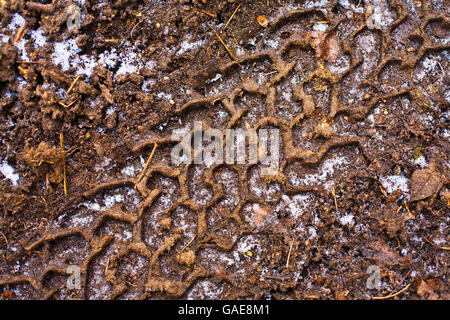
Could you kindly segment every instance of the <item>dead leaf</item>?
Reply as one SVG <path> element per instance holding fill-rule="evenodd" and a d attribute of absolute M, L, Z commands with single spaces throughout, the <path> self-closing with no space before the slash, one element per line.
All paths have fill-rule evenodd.
<path fill-rule="evenodd" d="M 440 173 L 437 169 L 435 163 L 431 163 L 427 169 L 422 169 L 414 171 L 412 176 L 411 189 L 411 201 L 418 201 L 427 198 L 436 193 L 440 190 L 443 184 L 443 180 Z"/>
<path fill-rule="evenodd" d="M 11 300 L 15 298 L 15 293 L 9 290 L 5 290 L 2 294 L 3 299 L 6 300 Z"/>
<path fill-rule="evenodd" d="M 261 15 L 257 17 L 257 21 L 261 26 L 265 28 L 266 27 L 268 26 L 269 22 L 266 16 L 265 15 Z"/>
<path fill-rule="evenodd" d="M 388 245 L 380 242 L 377 242 L 375 245 L 376 253 L 374 257 L 378 265 L 389 266 L 387 267 L 397 266 L 401 266 L 403 267 L 410 266 L 412 262 L 412 259 L 410 255 L 404 257 L 393 251 L 392 251 Z"/>
<path fill-rule="evenodd" d="M 435 300 L 439 299 L 439 296 L 435 293 L 434 288 L 435 288 L 437 284 L 437 280 L 435 279 L 430 279 L 426 281 L 419 277 L 417 281 L 417 293 L 420 297 L 424 297 L 427 293 L 428 295 L 428 299 L 431 300 Z"/>
<path fill-rule="evenodd" d="M 268 208 L 262 208 L 258 205 L 260 204 L 255 203 L 252 208 L 254 215 L 254 222 L 257 226 L 258 225 L 263 221 L 264 221 L 268 214 L 269 210 Z"/>
<path fill-rule="evenodd" d="M 441 195 L 441 199 L 447 203 L 447 206 L 450 206 L 450 190 L 444 189 L 446 190 L 442 190 L 440 194 Z"/>
<path fill-rule="evenodd" d="M 310 42 L 311 46 L 316 50 L 316 55 L 321 57 L 325 60 L 333 62 L 339 57 L 340 52 L 340 48 L 338 40 L 335 32 L 327 34 L 327 33 L 319 31 L 312 31 L 310 34 L 311 39 Z"/>

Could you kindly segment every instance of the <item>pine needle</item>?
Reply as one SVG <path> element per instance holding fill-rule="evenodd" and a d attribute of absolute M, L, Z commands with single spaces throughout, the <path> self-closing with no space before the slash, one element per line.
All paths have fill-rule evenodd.
<path fill-rule="evenodd" d="M 242 4 L 238 4 L 237 8 L 236 8 L 231 16 L 227 22 L 223 30 L 225 30 L 230 22 L 237 12 L 241 5 Z"/>
<path fill-rule="evenodd" d="M 238 63 L 239 66 L 241 66 L 240 64 L 234 55 L 223 40 L 213 27 L 208 23 L 207 24 L 212 30 L 215 34 L 216 36 L 225 48 L 233 60 Z"/>
<path fill-rule="evenodd" d="M 68 95 L 74 86 L 76 82 L 77 82 L 81 75 L 78 75 L 72 83 L 67 91 Z"/>
<path fill-rule="evenodd" d="M 64 142 L 63 133 L 60 133 L 60 139 L 61 153 L 63 164 L 63 176 L 64 190 L 64 194 L 67 195 L 67 190 L 66 173 L 65 155 L 64 148 Z"/>
<path fill-rule="evenodd" d="M 373 300 L 380 300 L 392 298 L 399 295 L 400 294 L 404 292 L 409 288 L 412 283 L 411 281 L 406 287 L 394 294 L 392 294 L 382 297 L 372 297 Z"/>
<path fill-rule="evenodd" d="M 137 181 L 137 183 L 139 183 L 143 176 L 151 160 L 158 145 L 159 144 L 155 143 L 152 151 L 142 171 Z"/>

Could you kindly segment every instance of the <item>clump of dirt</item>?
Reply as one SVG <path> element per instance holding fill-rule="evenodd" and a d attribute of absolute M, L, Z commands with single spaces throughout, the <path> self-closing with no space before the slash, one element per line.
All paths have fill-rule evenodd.
<path fill-rule="evenodd" d="M 192 266 L 194 264 L 195 260 L 195 255 L 194 251 L 190 250 L 189 250 L 182 253 L 178 256 L 177 255 L 177 259 L 180 264 L 184 264 L 188 266 Z"/>
<path fill-rule="evenodd" d="M 441 0 L 351 1 L 334 0 L 312 1 L 169 1 L 159 2 L 77 0 L 36 2 L 0 0 L 0 299 L 450 299 L 449 276 L 450 169 L 449 164 L 449 83 L 445 73 L 449 68 L 449 5 Z M 202 121 L 203 129 L 216 128 L 224 137 L 227 129 L 279 129 L 280 165 L 268 175 L 260 174 L 266 164 L 192 164 L 176 167 L 171 161 L 174 132 L 193 133 L 194 121 Z M 80 269 L 80 289 L 71 289 L 66 285 L 73 266 Z M 367 285 L 374 276 L 369 270 L 379 270 L 379 289 Z"/>
<path fill-rule="evenodd" d="M 0 82 L 8 82 L 14 80 L 15 75 L 14 74 L 14 63 L 17 57 L 17 50 L 15 46 L 11 44 L 7 44 L 0 47 Z"/>
<path fill-rule="evenodd" d="M 32 147 L 26 150 L 23 155 L 23 160 L 32 168 L 33 172 L 36 176 L 40 178 L 45 177 L 46 181 L 50 182 L 54 184 L 58 184 L 62 182 L 64 178 L 64 174 L 63 157 L 61 151 L 56 148 L 51 148 L 47 143 L 43 141 L 35 148 Z"/>

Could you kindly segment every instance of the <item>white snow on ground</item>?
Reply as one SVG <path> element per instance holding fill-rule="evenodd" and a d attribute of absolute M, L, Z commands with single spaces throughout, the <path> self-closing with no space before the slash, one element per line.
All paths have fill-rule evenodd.
<path fill-rule="evenodd" d="M 331 2 L 328 0 L 320 0 L 316 1 L 306 1 L 303 6 L 304 8 L 321 7 L 328 5 Z"/>
<path fill-rule="evenodd" d="M 405 177 L 402 175 L 392 175 L 390 176 L 382 176 L 380 177 L 380 181 L 382 185 L 387 191 L 390 194 L 397 190 L 401 190 L 403 192 L 408 193 L 409 191 L 409 179 Z"/>
<path fill-rule="evenodd" d="M 0 34 L 0 41 L 4 43 L 7 43 L 9 40 L 10 39 L 8 35 L 2 34 Z"/>
<path fill-rule="evenodd" d="M 43 33 L 43 30 L 39 28 L 40 29 L 30 31 L 31 37 L 34 43 L 34 47 L 39 47 L 45 45 L 46 39 Z M 7 26 L 11 31 L 13 35 L 21 25 L 22 26 L 25 20 L 20 14 L 16 13 L 12 15 L 11 23 Z M 24 38 L 19 42 L 14 44 L 18 49 L 20 59 L 26 61 L 30 61 L 27 51 L 25 47 L 29 40 Z M 2 42 L 9 42 L 9 35 L 0 35 Z"/>
<path fill-rule="evenodd" d="M 339 222 L 343 225 L 353 226 L 354 222 L 354 216 L 351 214 L 345 213 L 344 215 L 340 215 L 338 218 Z"/>
<path fill-rule="evenodd" d="M 154 67 L 155 63 L 151 61 L 144 63 L 137 52 L 135 47 L 128 42 L 124 44 L 124 49 L 120 52 L 115 48 L 105 51 L 98 55 L 98 60 L 96 57 L 87 55 L 80 55 L 81 50 L 77 45 L 75 39 L 69 39 L 62 42 L 56 42 L 54 45 L 54 52 L 52 56 L 52 60 L 56 65 L 60 65 L 63 71 L 67 71 L 72 66 L 77 69 L 76 74 L 83 74 L 90 78 L 96 65 L 100 64 L 109 68 L 119 67 L 115 74 L 115 77 L 126 74 L 135 72 L 144 67 L 151 69 Z"/>
<path fill-rule="evenodd" d="M 319 168 L 319 172 L 314 174 L 306 174 L 303 178 L 290 174 L 289 175 L 291 182 L 294 186 L 303 185 L 315 185 L 327 182 L 326 186 L 330 187 L 331 185 L 329 182 L 330 178 L 335 172 L 335 170 L 340 169 L 348 163 L 348 159 L 344 156 L 338 156 L 331 159 L 327 159 L 321 164 Z"/>
<path fill-rule="evenodd" d="M 11 15 L 11 21 L 8 27 L 11 31 L 14 31 L 22 25 L 25 21 L 25 20 L 20 14 L 16 13 L 15 13 Z"/>
<path fill-rule="evenodd" d="M 183 41 L 182 40 L 180 48 L 176 53 L 176 55 L 180 55 L 186 52 L 187 51 L 197 48 L 203 45 L 204 43 L 204 41 L 203 40 L 199 40 L 194 42 L 191 41 L 191 35 L 189 35 L 185 38 L 187 39 Z"/>
<path fill-rule="evenodd" d="M 221 295 L 223 290 L 223 286 L 220 286 L 213 282 L 205 279 L 197 281 L 188 292 L 187 297 L 188 300 L 199 299 L 219 299 Z"/>
<path fill-rule="evenodd" d="M 125 200 L 124 199 L 123 195 L 119 194 L 114 194 L 116 195 L 106 195 L 103 199 L 103 201 L 104 205 L 99 204 L 101 203 L 91 201 L 85 202 L 81 204 L 80 205 L 80 206 L 84 206 L 95 211 L 105 211 L 109 209 L 115 205 L 117 203 L 123 202 Z"/>
<path fill-rule="evenodd" d="M 420 157 L 414 160 L 414 164 L 423 168 L 425 168 L 429 165 L 428 164 L 424 156 L 420 156 Z"/>
<path fill-rule="evenodd" d="M 135 167 L 133 166 L 128 166 L 126 167 L 121 170 L 121 174 L 123 175 L 132 177 L 135 176 Z"/>
<path fill-rule="evenodd" d="M 352 3 L 351 4 L 349 0 L 339 0 L 339 5 L 345 8 L 345 9 L 349 9 L 359 13 L 363 13 L 364 11 L 364 9 L 362 5 L 358 6 L 354 6 L 356 5 Z"/>
<path fill-rule="evenodd" d="M 114 77 L 135 72 L 144 67 L 151 69 L 155 66 L 155 62 L 151 61 L 144 63 L 135 46 L 128 42 L 122 44 L 123 48 L 120 52 L 115 48 L 102 52 L 96 57 L 92 55 L 80 54 L 82 50 L 78 46 L 75 39 L 70 38 L 60 42 L 54 42 L 53 47 L 52 61 L 64 71 L 68 71 L 70 67 L 74 67 L 77 75 L 82 74 L 91 77 L 94 67 L 100 64 L 111 69 L 118 67 Z M 35 30 L 27 31 L 31 38 L 35 48 L 46 45 L 46 36 L 41 28 Z M 26 48 L 26 45 L 30 40 L 23 38 L 21 41 L 15 44 L 19 52 L 19 56 L 21 60 L 30 61 Z M 16 13 L 12 15 L 12 19 L 8 27 L 13 34 L 26 20 L 20 15 Z M 187 50 L 192 47 L 198 46 L 203 43 L 186 43 L 182 44 L 182 49 Z M 0 34 L 0 38 L 1 42 L 9 42 L 9 35 Z M 84 0 L 78 0 L 77 2 L 81 7 L 84 3 Z"/>
<path fill-rule="evenodd" d="M 395 20 L 393 14 L 389 11 L 389 7 L 385 0 L 373 0 L 373 14 L 367 20 L 367 25 L 369 29 L 383 29 L 389 26 Z"/>
<path fill-rule="evenodd" d="M 422 66 L 421 70 L 414 75 L 414 80 L 421 81 L 425 76 L 433 74 L 438 63 L 438 61 L 429 57 L 425 57 L 418 65 Z"/>
<path fill-rule="evenodd" d="M 20 178 L 18 174 L 14 173 L 14 168 L 8 164 L 9 163 L 5 160 L 1 161 L 1 158 L 0 161 L 0 172 L 4 175 L 6 179 L 9 179 L 12 183 L 13 185 L 17 185 L 17 183 L 19 179 Z"/>
<path fill-rule="evenodd" d="M 77 54 L 81 51 L 78 47 L 76 43 L 75 39 L 70 39 L 64 42 L 56 42 L 54 45 L 54 53 L 52 57 L 52 61 L 57 65 L 60 65 L 63 71 L 69 70 L 71 64 L 70 61 L 71 56 Z"/>
<path fill-rule="evenodd" d="M 313 25 L 313 29 L 314 31 L 318 31 L 325 32 L 328 28 L 328 24 L 322 23 L 318 24 Z"/>
<path fill-rule="evenodd" d="M 31 37 L 34 41 L 34 44 L 35 48 L 38 47 L 44 46 L 46 43 L 46 36 L 45 38 L 44 32 L 40 27 L 39 29 L 30 31 L 31 35 Z"/>
<path fill-rule="evenodd" d="M 233 253 L 233 255 L 235 262 L 241 262 L 240 255 L 246 255 L 247 257 L 246 253 L 250 251 L 254 254 L 256 253 L 254 252 L 259 253 L 261 249 L 259 247 L 259 242 L 253 235 L 249 235 L 241 238 L 237 244 L 236 249 Z"/>
<path fill-rule="evenodd" d="M 300 218 L 305 212 L 311 209 L 312 196 L 309 194 L 298 194 L 292 196 L 282 195 L 282 200 L 275 210 L 275 211 L 279 211 L 282 207 L 287 206 L 286 207 L 290 214 L 290 218 L 296 220 Z"/>

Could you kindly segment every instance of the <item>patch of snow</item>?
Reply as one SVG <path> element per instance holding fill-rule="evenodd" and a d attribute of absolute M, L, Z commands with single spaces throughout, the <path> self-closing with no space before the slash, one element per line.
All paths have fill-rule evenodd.
<path fill-rule="evenodd" d="M 125 201 L 123 195 L 119 194 L 114 194 L 116 195 L 106 195 L 103 199 L 103 201 L 104 205 L 99 204 L 101 203 L 90 201 L 85 202 L 81 204 L 80 203 L 80 207 L 82 205 L 86 207 L 95 211 L 102 211 L 102 212 L 107 210 L 114 206 L 117 202 L 118 203 Z"/>
<path fill-rule="evenodd" d="M 126 167 L 121 170 L 121 174 L 123 175 L 130 176 L 135 176 L 135 170 L 134 166 L 128 166 Z"/>
<path fill-rule="evenodd" d="M 314 185 L 325 182 L 334 174 L 336 169 L 341 169 L 344 165 L 348 164 L 348 159 L 344 156 L 337 156 L 337 157 L 325 160 L 321 165 L 319 169 L 319 173 L 313 174 L 308 174 L 301 178 L 295 178 L 292 174 L 289 175 L 291 179 L 292 184 L 296 186 L 301 185 Z"/>
<path fill-rule="evenodd" d="M 193 42 L 189 41 L 191 40 L 191 36 L 189 35 L 185 40 L 181 42 L 180 48 L 176 53 L 176 55 L 180 55 L 186 52 L 187 51 L 197 48 L 203 45 L 204 44 L 204 40 L 200 40 Z"/>
<path fill-rule="evenodd" d="M 394 18 L 393 14 L 389 11 L 389 7 L 385 0 L 373 0 L 373 13 L 367 20 L 367 27 L 370 29 L 379 29 L 381 30 L 389 26 L 393 21 L 394 23 Z"/>
<path fill-rule="evenodd" d="M 425 168 L 429 165 L 428 164 L 424 156 L 420 156 L 420 157 L 414 160 L 414 164 L 419 166 L 423 168 Z"/>
<path fill-rule="evenodd" d="M 339 222 L 343 225 L 346 225 L 353 226 L 354 222 L 354 216 L 351 214 L 347 214 L 347 213 L 338 217 Z"/>
<path fill-rule="evenodd" d="M 207 299 L 219 299 L 223 290 L 223 286 L 219 286 L 219 285 L 211 281 L 207 280 L 201 280 L 196 282 L 189 291 L 187 295 L 187 300 L 199 299 L 203 300 Z"/>
<path fill-rule="evenodd" d="M 45 45 L 46 43 L 46 38 L 44 34 L 44 32 L 40 27 L 39 29 L 31 31 L 31 37 L 34 41 L 34 46 L 37 47 L 41 47 Z"/>
<path fill-rule="evenodd" d="M 110 107 L 106 110 L 106 114 L 109 115 L 110 115 L 114 114 L 115 110 L 115 109 L 114 107 Z"/>
<path fill-rule="evenodd" d="M 317 24 L 313 25 L 313 29 L 314 31 L 318 31 L 325 32 L 328 28 L 329 27 L 328 24 L 322 23 L 321 24 Z"/>
<path fill-rule="evenodd" d="M 311 226 L 308 229 L 308 233 L 310 234 L 309 239 L 312 239 L 316 237 L 317 236 L 317 232 L 315 227 Z"/>
<path fill-rule="evenodd" d="M 166 100 L 167 101 L 171 99 L 172 99 L 172 95 L 165 92 L 162 92 L 162 91 L 156 94 L 156 96 L 157 98 Z"/>
<path fill-rule="evenodd" d="M 4 43 L 10 42 L 9 41 L 10 37 L 9 36 L 4 34 L 0 34 L 0 41 Z"/>
<path fill-rule="evenodd" d="M 75 39 L 69 39 L 63 42 L 54 42 L 54 53 L 52 57 L 52 61 L 57 65 L 60 65 L 63 71 L 67 71 L 71 65 L 70 61 L 72 56 L 73 57 L 81 51 L 77 45 Z"/>
<path fill-rule="evenodd" d="M 6 179 L 9 179 L 12 183 L 12 184 L 16 186 L 19 179 L 20 178 L 18 174 L 14 173 L 14 168 L 8 164 L 9 163 L 5 160 L 3 160 L 0 165 L 0 172 L 4 175 Z"/>
<path fill-rule="evenodd" d="M 25 19 L 19 14 L 18 13 L 14 13 L 11 17 L 12 17 L 10 24 L 9 23 L 8 28 L 12 31 L 14 31 L 19 27 L 25 22 Z"/>
<path fill-rule="evenodd" d="M 429 57 L 425 57 L 421 63 L 419 64 L 421 65 L 423 69 L 420 70 L 420 72 L 415 73 L 415 77 L 414 77 L 417 81 L 421 81 L 426 75 L 431 75 L 434 71 L 434 70 L 438 63 L 438 61 Z"/>
<path fill-rule="evenodd" d="M 350 9 L 351 10 L 359 13 L 363 13 L 364 11 L 363 6 L 354 6 L 356 5 L 352 3 L 351 4 L 349 0 L 339 0 L 339 5 L 346 9 Z"/>
<path fill-rule="evenodd" d="M 94 168 L 96 172 L 103 171 L 104 171 L 107 166 L 111 163 L 111 159 L 106 157 L 105 157 L 103 161 L 101 162 L 103 163 L 97 164 L 96 164 Z"/>
<path fill-rule="evenodd" d="M 296 220 L 300 218 L 302 214 L 309 210 L 311 205 L 312 200 L 312 196 L 309 194 L 299 194 L 291 196 L 282 195 L 282 200 L 276 210 L 277 211 L 284 205 L 289 212 L 292 219 Z"/>
<path fill-rule="evenodd" d="M 316 1 L 306 1 L 303 6 L 305 8 L 321 7 L 325 6 L 329 4 L 329 1 L 327 0 L 318 0 Z"/>
<path fill-rule="evenodd" d="M 405 177 L 402 175 L 392 175 L 390 176 L 382 176 L 380 177 L 380 181 L 382 185 L 387 191 L 390 194 L 397 190 L 401 190 L 403 192 L 408 193 L 409 191 L 409 179 Z"/>
<path fill-rule="evenodd" d="M 101 64 L 111 69 L 116 68 L 119 64 L 119 69 L 115 72 L 114 77 L 125 74 L 137 72 L 141 68 L 145 67 L 151 69 L 155 66 L 155 62 L 151 61 L 144 63 L 140 56 L 136 51 L 136 47 L 129 43 L 128 42 L 123 45 L 124 49 L 120 52 L 115 48 L 103 52 L 96 57 L 89 55 L 80 55 L 82 50 L 79 48 L 74 39 L 68 39 L 62 42 L 58 42 L 54 43 L 54 51 L 52 56 L 52 60 L 56 65 L 60 65 L 63 71 L 67 71 L 71 67 L 77 68 L 76 74 L 84 74 L 89 78 L 92 74 L 93 70 L 97 64 Z"/>

